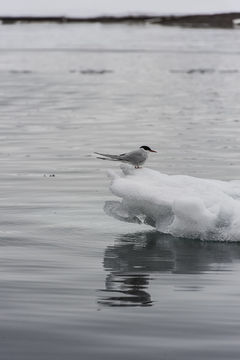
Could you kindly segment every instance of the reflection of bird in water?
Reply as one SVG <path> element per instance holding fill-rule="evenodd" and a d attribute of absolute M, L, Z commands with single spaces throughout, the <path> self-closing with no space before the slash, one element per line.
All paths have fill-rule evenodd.
<path fill-rule="evenodd" d="M 145 289 L 149 283 L 149 275 L 143 274 L 114 274 L 112 273 L 107 276 L 105 285 L 107 286 L 105 290 L 108 294 L 110 292 L 112 296 L 107 296 L 98 301 L 100 304 L 111 306 L 151 306 L 152 303 L 150 295 Z"/>
<path fill-rule="evenodd" d="M 154 231 L 152 232 L 142 232 L 130 234 L 126 234 L 118 238 L 115 244 L 106 248 L 104 256 L 104 268 L 108 273 L 105 284 L 105 289 L 101 291 L 101 296 L 98 303 L 110 306 L 151 306 L 153 303 L 148 288 L 154 272 L 154 281 L 161 281 L 161 276 L 156 277 L 156 274 L 167 273 L 172 275 L 172 280 L 177 290 L 188 290 L 192 291 L 201 290 L 201 285 L 189 282 L 184 282 L 184 288 L 178 283 L 177 274 L 190 274 L 203 272 L 224 270 L 227 263 L 231 262 L 235 258 L 240 259 L 240 244 L 236 243 L 230 243 L 204 242 L 195 240 L 174 238 L 169 235 L 164 235 Z"/>
<path fill-rule="evenodd" d="M 106 278 L 104 293 L 110 294 L 107 296 L 103 296 L 99 301 L 100 304 L 111 306 L 151 306 L 152 304 L 151 296 L 147 290 L 150 279 L 151 281 L 150 273 L 157 271 L 166 271 L 172 268 L 173 262 L 171 255 L 167 249 L 163 250 L 159 254 L 156 245 L 155 232 L 123 235 L 114 246 L 110 246 L 105 250 L 104 261 L 104 267 L 106 271 L 110 271 Z M 167 250 L 169 260 L 163 259 L 164 255 Z M 155 261 L 157 257 L 159 261 Z"/>

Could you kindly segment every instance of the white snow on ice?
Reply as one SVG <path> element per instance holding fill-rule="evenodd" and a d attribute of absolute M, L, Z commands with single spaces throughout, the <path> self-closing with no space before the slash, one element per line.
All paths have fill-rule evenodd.
<path fill-rule="evenodd" d="M 106 213 L 122 221 L 144 223 L 152 226 L 162 233 L 168 233 L 176 237 L 197 238 L 204 240 L 229 241 L 240 241 L 240 181 L 223 181 L 197 178 L 183 175 L 168 175 L 147 168 L 135 169 L 125 164 L 121 166 L 121 174 L 109 169 L 108 174 L 111 180 L 110 189 L 113 194 L 121 198 L 121 201 L 106 201 L 104 209 Z"/>

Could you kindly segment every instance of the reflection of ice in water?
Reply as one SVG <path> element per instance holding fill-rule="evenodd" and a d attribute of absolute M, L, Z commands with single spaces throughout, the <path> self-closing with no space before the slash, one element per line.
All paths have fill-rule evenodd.
<path fill-rule="evenodd" d="M 234 243 L 204 242 L 188 239 L 180 239 L 167 235 L 161 234 L 157 232 L 138 232 L 140 233 L 126 234 L 119 237 L 114 245 L 106 248 L 104 256 L 104 267 L 107 272 L 105 287 L 101 292 L 99 303 L 110 306 L 152 306 L 157 299 L 153 299 L 149 291 L 149 286 L 152 281 L 157 281 L 161 278 L 161 274 L 169 274 L 175 277 L 181 274 L 197 274 L 212 271 L 224 271 L 229 270 L 229 265 L 233 260 L 240 259 L 240 243 Z M 179 286 L 177 279 L 175 290 L 183 290 L 194 291 L 201 290 L 204 284 L 194 281 L 185 283 L 184 287 Z"/>
<path fill-rule="evenodd" d="M 240 181 L 234 181 L 230 182 L 224 181 L 203 179 L 180 175 L 171 176 L 152 170 L 144 168 L 136 170 L 126 165 L 121 165 L 122 173 L 118 174 L 112 171 L 108 171 L 112 180 L 110 188 L 114 195 L 120 197 L 123 201 L 109 201 L 105 203 L 104 209 L 106 213 L 122 221 L 144 223 L 152 226 L 161 232 L 179 237 L 194 238 L 199 238 L 203 240 L 232 241 L 240 241 Z"/>

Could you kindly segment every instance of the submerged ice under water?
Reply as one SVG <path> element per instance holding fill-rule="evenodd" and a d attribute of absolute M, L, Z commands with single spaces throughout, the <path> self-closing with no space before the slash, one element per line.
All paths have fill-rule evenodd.
<path fill-rule="evenodd" d="M 106 201 L 104 209 L 106 213 L 122 221 L 144 223 L 152 226 L 162 233 L 168 233 L 177 237 L 198 238 L 203 240 L 240 241 L 240 181 L 225 181 L 204 179 L 183 175 L 168 175 L 147 168 L 135 169 L 127 165 L 121 165 L 121 175 L 111 170 L 108 171 L 111 181 L 110 189 L 114 195 L 120 197 L 123 201 Z"/>

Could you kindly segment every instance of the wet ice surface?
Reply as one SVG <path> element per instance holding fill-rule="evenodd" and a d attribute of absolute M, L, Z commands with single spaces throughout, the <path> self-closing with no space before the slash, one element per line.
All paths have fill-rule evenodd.
<path fill-rule="evenodd" d="M 168 174 L 180 174 L 220 180 L 238 180 L 240 171 L 239 148 L 239 124 L 240 60 L 238 31 L 179 29 L 155 27 L 101 26 L 15 25 L 1 26 L 0 49 L 1 101 L 0 142 L 1 168 L 0 283 L 1 287 L 0 308 L 1 323 L 0 350 L 2 359 L 108 359 L 160 359 L 239 359 L 239 294 L 240 252 L 239 243 L 223 243 L 175 238 L 152 231 L 144 225 L 123 223 L 109 217 L 103 211 L 104 201 L 114 201 L 115 197 L 109 193 L 105 167 L 117 168 L 116 164 L 102 162 L 89 156 L 93 151 L 119 153 L 134 149 L 141 145 L 149 145 L 160 152 L 148 161 L 147 167 Z"/>

